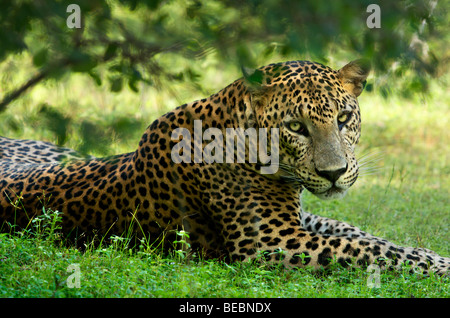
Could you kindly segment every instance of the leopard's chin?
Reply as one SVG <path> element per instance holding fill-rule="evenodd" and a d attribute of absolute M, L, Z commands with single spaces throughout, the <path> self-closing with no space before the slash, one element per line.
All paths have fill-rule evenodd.
<path fill-rule="evenodd" d="M 320 192 L 317 192 L 309 191 L 317 197 L 323 200 L 341 199 L 342 198 L 346 195 L 348 189 L 339 187 L 333 184 L 330 188 L 324 191 Z"/>

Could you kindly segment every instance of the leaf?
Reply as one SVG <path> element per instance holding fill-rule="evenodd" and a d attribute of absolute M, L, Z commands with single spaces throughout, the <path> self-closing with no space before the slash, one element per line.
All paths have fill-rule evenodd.
<path fill-rule="evenodd" d="M 89 54 L 83 53 L 79 51 L 76 51 L 72 52 L 70 57 L 71 59 L 72 67 L 71 67 L 74 72 L 88 72 L 97 65 L 97 61 L 91 56 Z"/>
<path fill-rule="evenodd" d="M 130 66 L 131 72 L 130 76 L 129 74 L 129 79 L 128 84 L 129 88 L 135 92 L 138 92 L 139 90 L 137 86 L 137 83 L 143 79 L 142 76 L 142 75 L 134 66 Z"/>
<path fill-rule="evenodd" d="M 243 67 L 242 66 L 242 71 L 245 79 L 252 85 L 258 86 L 262 85 L 264 75 L 263 71 L 256 69 L 257 70 L 253 70 Z"/>
<path fill-rule="evenodd" d="M 372 92 L 373 90 L 373 84 L 371 83 L 369 83 L 365 85 L 364 90 L 368 92 Z"/>
<path fill-rule="evenodd" d="M 101 124 L 88 120 L 82 120 L 80 128 L 81 138 L 83 141 L 78 150 L 83 154 L 87 154 L 93 151 L 103 154 L 107 153 L 110 141 L 108 137 L 108 133 Z"/>
<path fill-rule="evenodd" d="M 116 56 L 118 48 L 118 45 L 115 43 L 110 43 L 106 49 L 102 60 L 107 61 Z"/>
<path fill-rule="evenodd" d="M 90 70 L 88 73 L 89 76 L 93 79 L 94 79 L 94 80 L 97 85 L 97 86 L 101 86 L 102 85 L 102 81 L 101 78 L 98 73 L 93 71 L 94 70 Z"/>
<path fill-rule="evenodd" d="M 136 86 L 138 81 L 139 80 L 137 80 L 133 78 L 128 81 L 128 85 L 130 89 L 137 93 L 139 90 L 137 86 Z"/>
<path fill-rule="evenodd" d="M 123 82 L 122 77 L 116 77 L 114 78 L 110 78 L 110 90 L 113 92 L 119 92 L 121 91 L 123 86 Z"/>
<path fill-rule="evenodd" d="M 36 67 L 40 67 L 44 65 L 47 61 L 48 57 L 48 49 L 46 48 L 44 48 L 40 50 L 33 56 L 33 63 Z"/>
<path fill-rule="evenodd" d="M 66 142 L 68 135 L 68 131 L 70 127 L 71 119 L 67 117 L 59 110 L 55 107 L 46 104 L 42 104 L 39 109 L 38 113 L 41 117 L 43 121 L 43 126 L 50 131 L 53 132 L 57 139 L 57 145 L 62 146 Z"/>

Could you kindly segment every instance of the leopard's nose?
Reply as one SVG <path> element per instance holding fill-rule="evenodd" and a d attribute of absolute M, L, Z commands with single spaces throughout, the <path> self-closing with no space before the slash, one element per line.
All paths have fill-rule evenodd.
<path fill-rule="evenodd" d="M 340 168 L 335 170 L 318 170 L 317 168 L 315 169 L 317 174 L 322 177 L 334 183 L 338 180 L 340 176 L 344 174 L 347 170 L 348 166 L 348 163 L 344 168 Z"/>

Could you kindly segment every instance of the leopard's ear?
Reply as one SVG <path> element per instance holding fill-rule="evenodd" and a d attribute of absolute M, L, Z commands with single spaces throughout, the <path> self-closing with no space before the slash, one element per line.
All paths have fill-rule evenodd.
<path fill-rule="evenodd" d="M 243 83 L 246 89 L 247 93 L 244 95 L 243 100 L 245 107 L 244 111 L 246 122 L 242 124 L 242 127 L 250 127 L 257 128 L 257 116 L 264 113 L 264 106 L 267 104 L 269 91 L 273 88 L 265 83 L 265 75 L 263 71 L 259 69 L 250 69 L 242 67 L 242 71 L 244 76 Z"/>
<path fill-rule="evenodd" d="M 255 109 L 255 107 L 264 106 L 267 94 L 271 90 L 271 86 L 264 83 L 265 81 L 265 75 L 263 71 L 259 69 L 251 69 L 242 67 L 242 71 L 244 76 L 244 84 L 251 96 L 252 105 Z"/>
<path fill-rule="evenodd" d="M 262 70 L 258 69 L 253 69 L 242 66 L 243 67 L 241 67 L 245 82 L 245 86 L 252 88 L 257 88 L 263 85 L 264 76 L 264 72 Z"/>
<path fill-rule="evenodd" d="M 351 93 L 356 97 L 360 95 L 365 85 L 367 77 L 370 71 L 370 65 L 367 61 L 359 59 L 351 62 L 341 68 L 338 72 L 338 76 L 341 82 L 345 89 Z"/>

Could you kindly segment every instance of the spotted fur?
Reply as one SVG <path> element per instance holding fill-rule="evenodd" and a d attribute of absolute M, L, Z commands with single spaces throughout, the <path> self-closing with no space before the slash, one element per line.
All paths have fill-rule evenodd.
<path fill-rule="evenodd" d="M 0 224 L 5 231 L 13 224 L 26 228 L 32 218 L 41 213 L 44 194 L 46 207 L 63 212 L 63 233 L 121 234 L 131 227 L 139 235 L 143 234 L 153 240 L 173 240 L 175 230 L 183 229 L 189 233 L 191 247 L 226 256 L 233 261 L 262 257 L 271 262 L 281 262 L 287 266 L 311 266 L 318 268 L 330 266 L 332 258 L 344 266 L 377 263 L 396 267 L 405 262 L 412 262 L 426 273 L 431 270 L 441 274 L 449 273 L 450 260 L 425 249 L 401 247 L 368 234 L 353 226 L 302 211 L 300 197 L 304 188 L 323 199 L 342 197 L 358 177 L 358 163 L 353 152 L 360 136 L 361 119 L 357 98 L 362 90 L 368 71 L 359 61 L 351 62 L 338 71 L 317 63 L 294 61 L 265 66 L 207 98 L 180 106 L 157 119 L 146 129 L 135 152 L 104 158 L 81 158 L 69 149 L 60 149 L 48 143 L 0 139 Z M 279 170 L 274 174 L 261 174 L 262 162 L 251 163 L 246 152 L 246 163 L 174 163 L 170 152 L 179 140 L 172 140 L 172 132 L 177 128 L 185 128 L 193 134 L 194 120 L 202 120 L 203 129 L 216 128 L 225 134 L 226 128 L 279 128 Z M 11 204 L 19 196 L 21 206 Z M 65 154 L 73 160 L 60 162 Z M 193 141 L 192 148 L 202 146 Z"/>
<path fill-rule="evenodd" d="M 92 158 L 92 156 L 84 156 L 74 150 L 68 148 L 55 146 L 54 144 L 48 142 L 29 140 L 16 140 L 0 136 L 0 163 L 6 167 L 12 163 L 29 163 L 33 164 L 38 163 L 43 163 L 62 162 L 77 159 L 85 159 Z"/>

